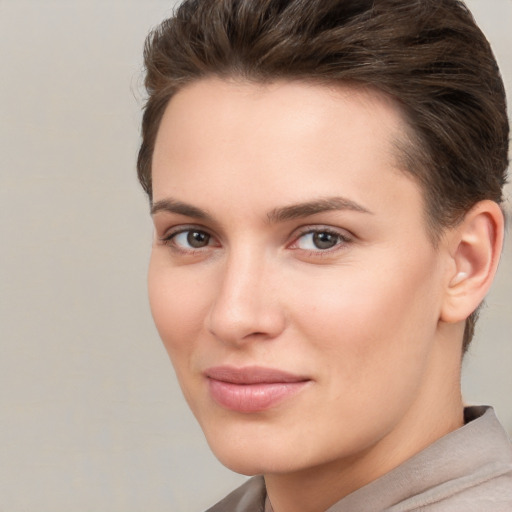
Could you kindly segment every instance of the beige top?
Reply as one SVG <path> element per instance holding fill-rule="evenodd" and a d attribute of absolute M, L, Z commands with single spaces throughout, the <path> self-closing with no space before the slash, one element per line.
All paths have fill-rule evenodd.
<path fill-rule="evenodd" d="M 387 474 L 350 494 L 329 508 L 326 512 L 407 512 L 411 511 L 434 512 L 512 512 L 512 444 L 490 407 L 471 407 L 465 409 L 465 426 L 443 437 Z M 263 477 L 253 477 L 206 512 L 273 512 L 266 495 Z"/>

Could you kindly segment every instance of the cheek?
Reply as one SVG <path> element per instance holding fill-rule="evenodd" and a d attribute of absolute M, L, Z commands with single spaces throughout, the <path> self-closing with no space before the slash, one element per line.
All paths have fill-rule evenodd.
<path fill-rule="evenodd" d="M 198 273 L 188 272 L 180 268 L 174 268 L 165 262 L 165 258 L 159 253 L 152 255 L 149 267 L 148 280 L 148 289 L 150 305 L 154 321 L 161 338 L 174 364 L 179 362 L 179 357 L 190 352 L 193 348 L 196 335 L 203 325 L 203 319 L 208 305 L 207 300 L 208 294 L 205 282 Z"/>
<path fill-rule="evenodd" d="M 412 266 L 395 256 L 387 258 L 381 257 L 374 262 L 367 261 L 364 265 L 356 265 L 337 268 L 311 279 L 305 275 L 300 279 L 296 275 L 293 281 L 295 288 L 300 287 L 308 293 L 289 293 L 293 301 L 290 305 L 299 328 L 315 346 L 319 353 L 329 354 L 325 364 L 330 366 L 341 365 L 344 373 L 354 376 L 354 380 L 371 377 L 373 373 L 379 373 L 384 365 L 395 367 L 420 361 L 434 338 L 439 312 L 439 298 L 435 288 L 435 260 L 426 258 Z"/>
<path fill-rule="evenodd" d="M 305 276 L 292 280 L 295 294 L 287 293 L 291 299 L 289 313 L 295 320 L 296 335 L 315 372 L 323 398 L 310 407 L 310 412 L 323 422 L 324 431 L 339 437 L 341 431 L 345 433 L 347 444 L 341 447 L 364 445 L 383 435 L 403 416 L 418 394 L 424 382 L 436 328 L 436 297 L 422 264 L 401 273 L 398 265 L 378 272 L 358 271 L 355 267 L 339 269 L 331 275 L 310 280 Z M 333 447 L 325 445 L 326 453 Z M 303 293 L 296 293 L 299 286 Z"/>

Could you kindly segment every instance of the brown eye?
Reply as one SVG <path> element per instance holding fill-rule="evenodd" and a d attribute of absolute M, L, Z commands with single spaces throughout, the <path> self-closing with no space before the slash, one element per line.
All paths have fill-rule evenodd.
<path fill-rule="evenodd" d="M 348 247 L 352 241 L 352 237 L 348 234 L 346 230 L 319 226 L 315 226 L 304 232 L 297 238 L 291 247 L 293 249 L 298 249 L 309 252 L 311 254 L 317 253 L 319 255 L 326 253 L 330 253 L 339 249 Z"/>
<path fill-rule="evenodd" d="M 184 251 L 188 251 L 202 249 L 212 245 L 215 245 L 211 235 L 204 231 L 196 229 L 184 229 L 184 230 L 171 234 L 163 239 L 168 246 L 178 248 Z"/>
<path fill-rule="evenodd" d="M 186 240 L 188 245 L 193 248 L 202 248 L 208 246 L 210 241 L 210 235 L 204 232 L 200 231 L 193 230 L 189 230 L 186 234 Z"/>
<path fill-rule="evenodd" d="M 312 230 L 301 235 L 295 243 L 295 248 L 315 252 L 319 252 L 326 251 L 345 244 L 350 241 L 340 233 L 333 231 L 322 229 L 318 229 L 316 230 Z"/>
<path fill-rule="evenodd" d="M 312 241 L 314 245 L 317 249 L 329 249 L 333 247 L 338 244 L 340 239 L 339 235 L 334 234 L 327 232 L 317 232 L 312 234 Z"/>

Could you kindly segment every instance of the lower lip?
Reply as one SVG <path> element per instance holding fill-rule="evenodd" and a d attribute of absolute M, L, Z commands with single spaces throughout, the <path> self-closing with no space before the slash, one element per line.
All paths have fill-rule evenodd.
<path fill-rule="evenodd" d="M 248 413 L 261 412 L 276 406 L 285 400 L 298 393 L 309 381 L 245 384 L 238 384 L 221 381 L 213 379 L 209 379 L 209 391 L 214 401 L 221 406 L 227 409 L 239 412 Z"/>

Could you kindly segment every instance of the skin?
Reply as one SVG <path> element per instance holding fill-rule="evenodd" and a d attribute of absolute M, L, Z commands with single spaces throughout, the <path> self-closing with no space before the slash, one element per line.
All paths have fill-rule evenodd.
<path fill-rule="evenodd" d="M 479 299 L 454 278 L 462 269 L 469 283 L 480 261 L 469 240 L 461 251 L 464 229 L 442 235 L 435 249 L 427 231 L 421 190 L 408 174 L 399 169 L 392 144 L 407 131 L 399 107 L 386 96 L 373 90 L 283 82 L 263 85 L 210 78 L 196 82 L 179 91 L 169 103 L 158 132 L 153 161 L 153 196 L 155 236 L 149 271 L 149 295 L 154 320 L 171 359 L 185 397 L 218 459 L 232 470 L 249 475 L 264 473 L 269 496 L 275 512 L 321 512 L 349 493 L 384 474 L 443 435 L 463 425 L 459 380 L 462 336 L 470 295 L 477 306 Z M 213 400 L 203 371 L 218 365 L 268 367 L 307 377 L 307 384 L 296 394 L 265 411 L 246 413 L 226 409 Z M 473 226 L 478 233 L 489 232 L 489 208 L 477 212 Z M 312 233 L 326 233 L 330 248 L 318 248 Z M 203 246 L 190 246 L 189 230 L 199 231 Z M 314 203 L 318 211 L 286 207 Z"/>

